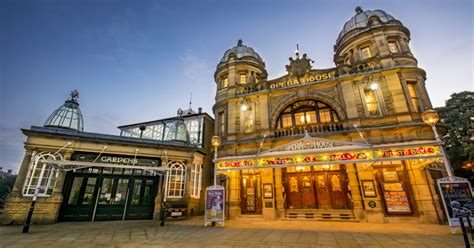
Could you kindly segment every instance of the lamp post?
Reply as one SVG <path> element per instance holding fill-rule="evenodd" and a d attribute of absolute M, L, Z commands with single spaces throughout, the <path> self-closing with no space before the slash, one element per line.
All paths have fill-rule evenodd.
<path fill-rule="evenodd" d="M 436 124 L 439 120 L 439 116 L 437 112 L 434 110 L 430 109 L 426 109 L 421 115 L 423 122 L 431 126 L 435 136 L 435 138 L 437 142 L 441 142 L 442 141 L 440 138 L 436 128 Z M 453 177 L 452 171 L 451 168 L 449 161 L 446 156 L 446 154 L 444 150 L 444 148 L 441 144 L 440 148 L 447 173 L 450 178 Z"/>
<path fill-rule="evenodd" d="M 214 184 L 213 184 L 214 186 L 217 185 L 216 180 L 216 172 L 217 166 L 216 162 L 217 158 L 217 149 L 220 145 L 221 144 L 220 137 L 216 135 L 211 138 L 212 147 L 213 146 L 215 150 L 214 151 Z"/>

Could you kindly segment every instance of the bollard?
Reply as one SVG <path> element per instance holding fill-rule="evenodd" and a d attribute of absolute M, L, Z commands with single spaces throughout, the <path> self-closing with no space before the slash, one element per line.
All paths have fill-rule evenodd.
<path fill-rule="evenodd" d="M 462 217 L 459 217 L 459 219 L 462 231 L 465 244 L 466 248 L 470 248 L 470 244 L 467 234 L 466 228 L 464 224 L 464 221 Z"/>

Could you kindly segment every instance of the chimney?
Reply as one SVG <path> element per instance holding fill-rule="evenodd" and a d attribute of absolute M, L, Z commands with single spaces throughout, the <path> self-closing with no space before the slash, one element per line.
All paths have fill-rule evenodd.
<path fill-rule="evenodd" d="M 7 173 L 10 174 L 12 174 L 12 169 L 8 169 Z"/>
<path fill-rule="evenodd" d="M 198 107 L 198 113 L 201 114 L 202 112 L 202 107 Z"/>

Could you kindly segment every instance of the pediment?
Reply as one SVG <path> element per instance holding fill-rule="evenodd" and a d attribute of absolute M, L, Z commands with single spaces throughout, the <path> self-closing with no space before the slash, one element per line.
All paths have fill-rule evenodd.
<path fill-rule="evenodd" d="M 351 142 L 345 141 L 333 140 L 321 138 L 316 138 L 311 136 L 307 133 L 304 134 L 306 135 L 302 138 L 277 147 L 270 149 L 259 154 L 262 156 L 266 154 L 270 154 L 276 152 L 282 152 L 305 151 L 313 151 L 338 150 L 342 150 L 346 149 L 350 150 L 355 149 L 365 149 L 371 147 L 371 146 L 367 144 Z"/>

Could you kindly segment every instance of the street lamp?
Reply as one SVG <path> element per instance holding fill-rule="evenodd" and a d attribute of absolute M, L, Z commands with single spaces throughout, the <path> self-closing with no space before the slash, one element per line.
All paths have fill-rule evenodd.
<path fill-rule="evenodd" d="M 435 138 L 437 142 L 441 142 L 442 141 L 440 138 L 436 128 L 436 125 L 439 120 L 439 116 L 437 112 L 436 111 L 431 109 L 426 109 L 421 115 L 423 122 L 431 126 L 435 136 Z M 441 144 L 440 148 L 443 158 L 447 173 L 449 177 L 453 177 L 452 171 L 451 168 L 449 161 L 446 156 L 443 146 Z"/>
<path fill-rule="evenodd" d="M 214 148 L 215 148 L 214 159 L 214 186 L 217 185 L 216 182 L 216 177 L 217 161 L 216 163 L 217 157 L 217 148 L 220 146 L 221 142 L 220 137 L 216 135 L 211 138 L 211 143 Z"/>

